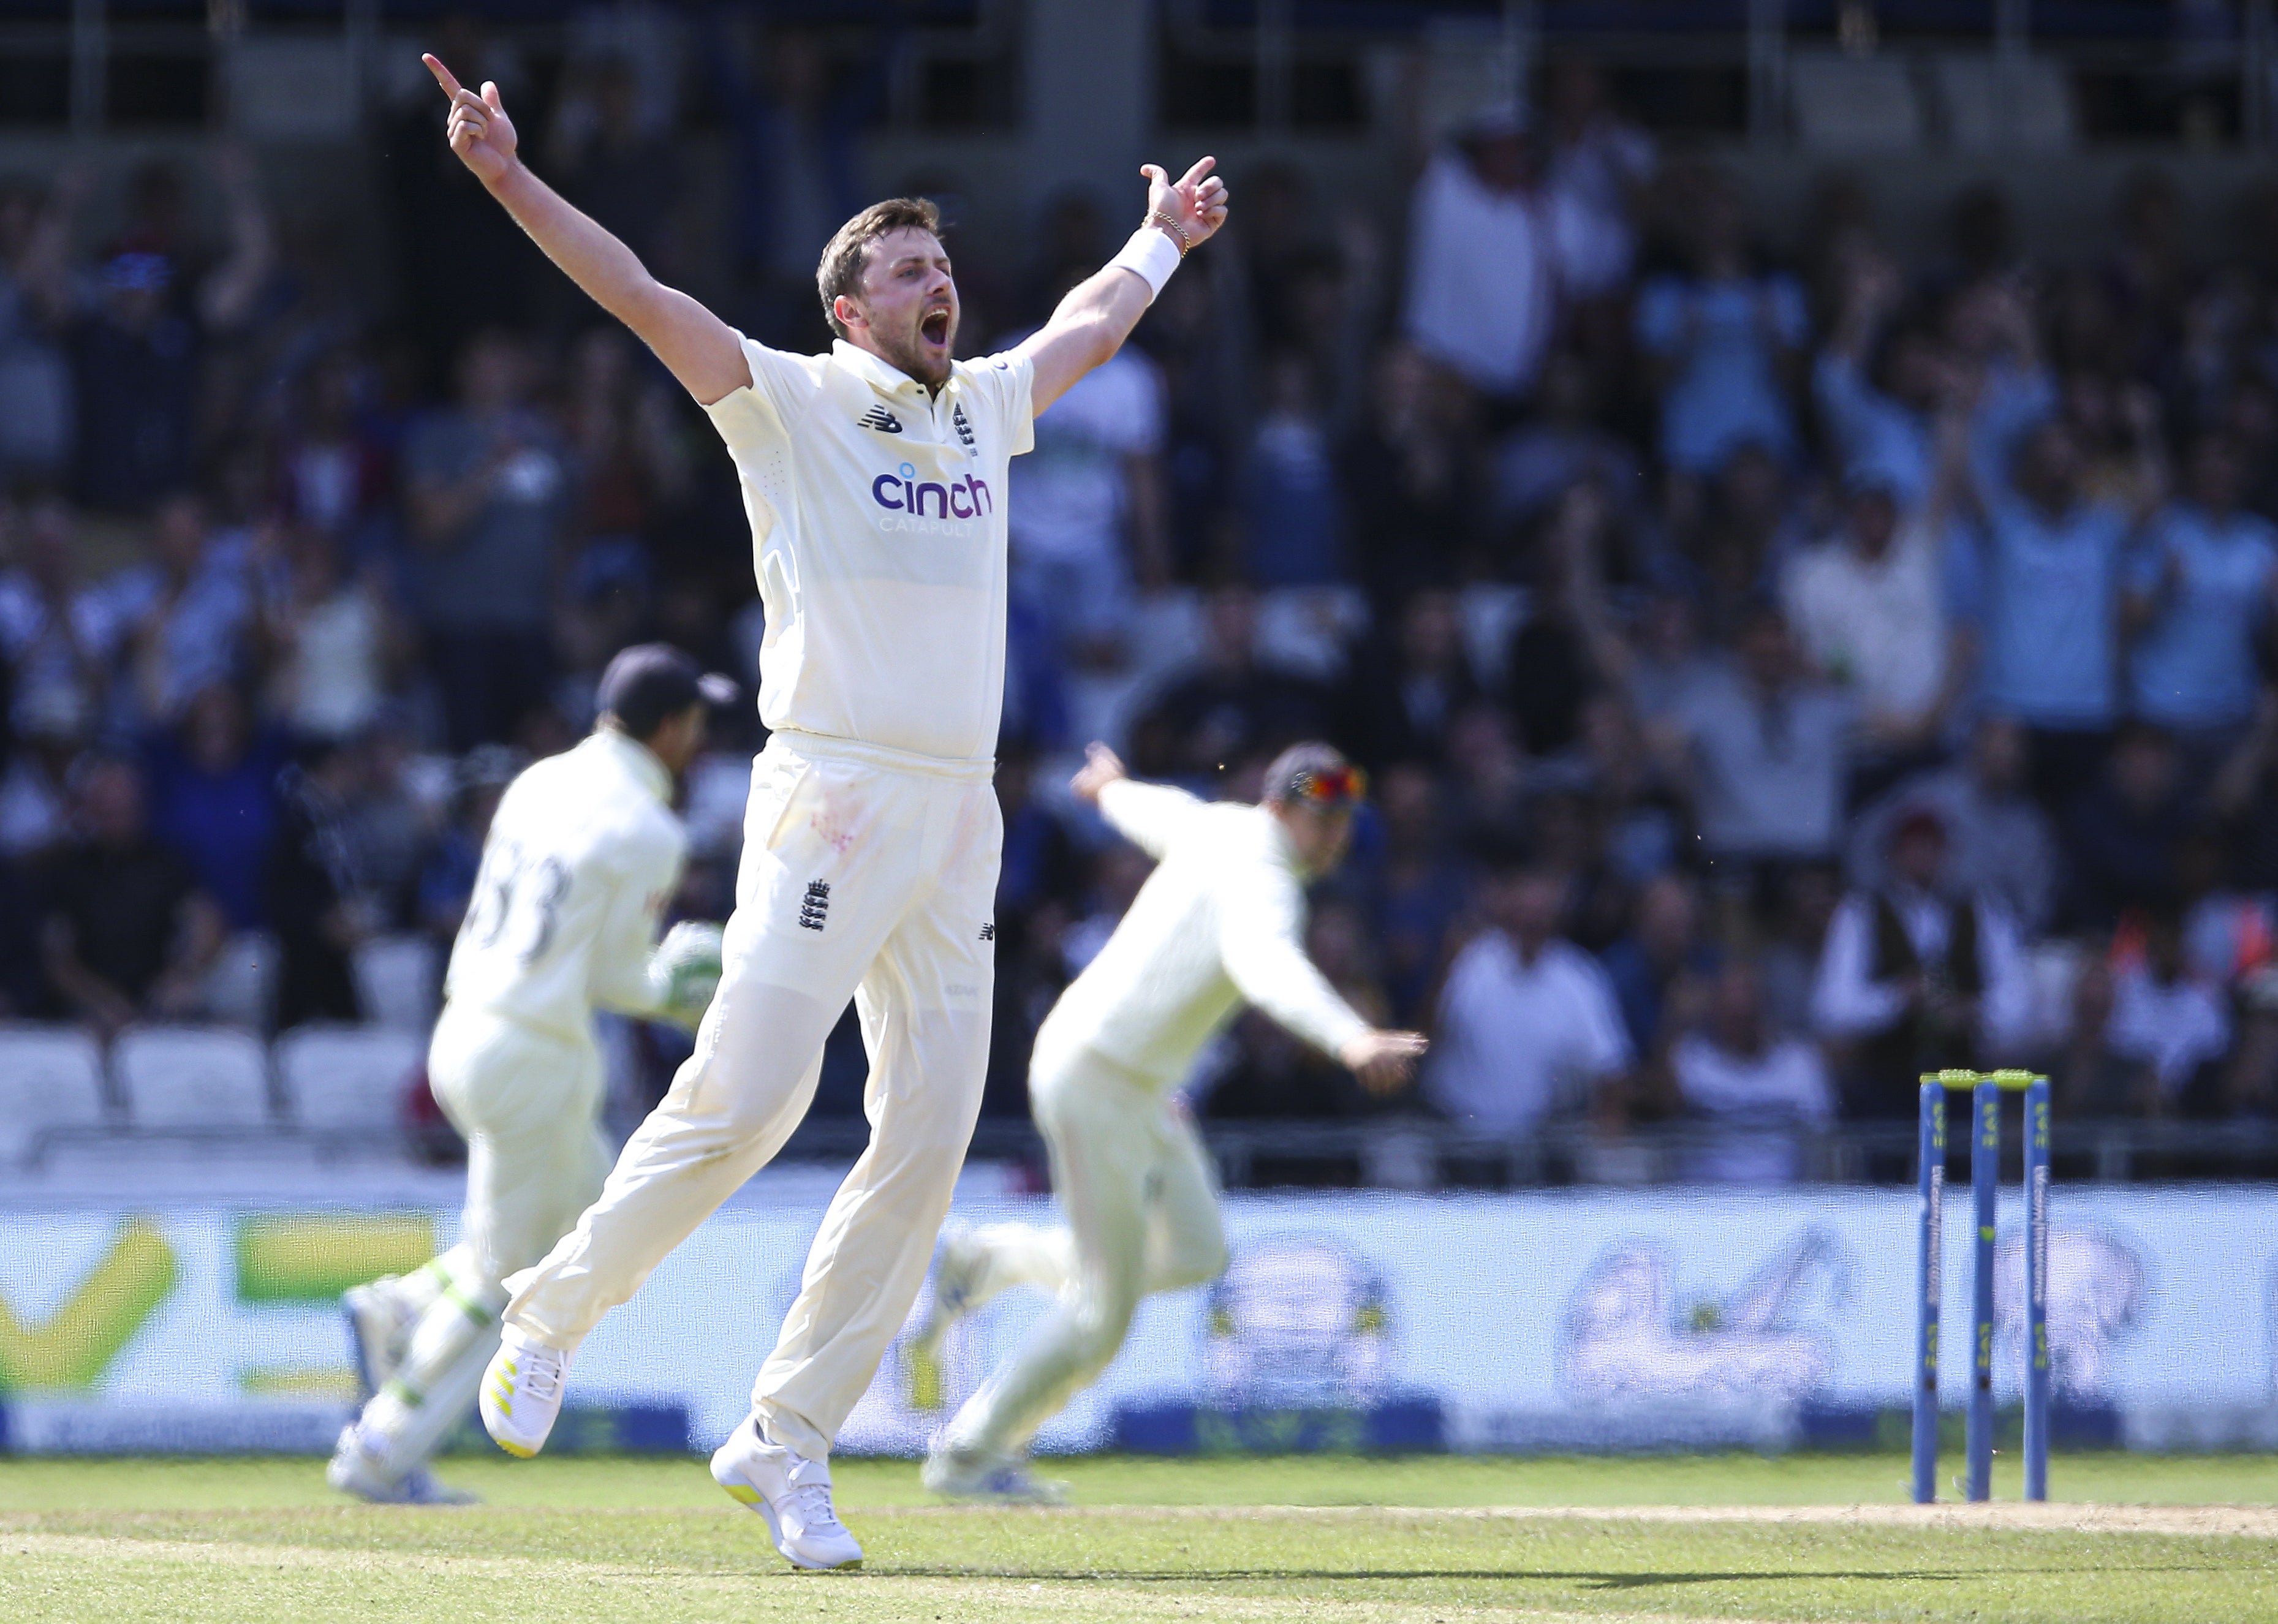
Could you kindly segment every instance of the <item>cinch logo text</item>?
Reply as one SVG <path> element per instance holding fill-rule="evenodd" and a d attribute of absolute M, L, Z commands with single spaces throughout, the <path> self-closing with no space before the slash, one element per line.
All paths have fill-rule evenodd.
<path fill-rule="evenodd" d="M 969 475 L 950 484 L 917 481 L 914 466 L 905 461 L 896 473 L 877 476 L 872 485 L 873 500 L 882 507 L 921 517 L 969 519 L 993 513 L 993 498 L 985 482 Z"/>

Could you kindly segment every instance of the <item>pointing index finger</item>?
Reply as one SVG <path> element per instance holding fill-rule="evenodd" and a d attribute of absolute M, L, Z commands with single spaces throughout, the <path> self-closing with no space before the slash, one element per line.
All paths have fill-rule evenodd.
<path fill-rule="evenodd" d="M 1214 156 L 1205 156 L 1197 161 L 1184 176 L 1179 184 L 1181 188 L 1189 188 L 1197 185 L 1215 164 Z"/>
<path fill-rule="evenodd" d="M 423 54 L 422 59 L 447 95 L 455 101 L 462 92 L 461 84 L 440 59 L 432 53 Z"/>

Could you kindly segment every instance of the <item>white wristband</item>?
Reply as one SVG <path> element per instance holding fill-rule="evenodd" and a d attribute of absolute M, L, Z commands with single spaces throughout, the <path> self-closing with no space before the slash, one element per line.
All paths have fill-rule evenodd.
<path fill-rule="evenodd" d="M 1120 252 L 1109 263 L 1109 266 L 1124 268 L 1141 277 L 1150 286 L 1151 303 L 1181 263 L 1181 250 L 1166 233 L 1150 225 L 1136 230 Z"/>

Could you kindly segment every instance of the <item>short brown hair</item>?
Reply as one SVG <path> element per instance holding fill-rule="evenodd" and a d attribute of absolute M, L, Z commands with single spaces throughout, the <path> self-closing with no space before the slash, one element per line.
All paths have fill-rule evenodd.
<path fill-rule="evenodd" d="M 834 335 L 845 338 L 847 331 L 835 313 L 835 301 L 839 295 L 858 296 L 868 247 L 884 235 L 901 229 L 914 228 L 939 236 L 941 226 L 939 210 L 933 202 L 921 198 L 898 197 L 876 202 L 859 212 L 838 229 L 822 252 L 817 272 L 817 284 L 826 321 Z"/>

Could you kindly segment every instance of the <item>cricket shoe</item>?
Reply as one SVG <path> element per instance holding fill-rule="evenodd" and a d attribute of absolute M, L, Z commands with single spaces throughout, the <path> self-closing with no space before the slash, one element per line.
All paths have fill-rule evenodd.
<path fill-rule="evenodd" d="M 397 1476 L 389 1475 L 384 1453 L 371 1447 L 359 1424 L 352 1422 L 340 1434 L 334 1453 L 326 1468 L 326 1482 L 334 1489 L 372 1504 L 449 1506 L 474 1504 L 478 1498 L 467 1491 L 448 1489 L 438 1483 L 423 1466 Z"/>
<path fill-rule="evenodd" d="M 970 1230 L 959 1226 L 944 1232 L 936 1257 L 928 1315 L 909 1345 L 919 1356 L 932 1358 L 950 1328 L 971 1310 L 990 1257 L 987 1250 Z"/>
<path fill-rule="evenodd" d="M 366 1399 L 376 1395 L 395 1375 L 419 1316 L 391 1290 L 398 1277 L 387 1277 L 349 1288 L 340 1296 L 354 1361 Z"/>
<path fill-rule="evenodd" d="M 852 1569 L 862 1564 L 863 1549 L 836 1516 L 827 1460 L 807 1459 L 787 1448 L 768 1444 L 759 1434 L 756 1416 L 747 1416 L 711 1458 L 711 1475 L 730 1497 L 760 1514 L 768 1524 L 774 1546 L 794 1567 L 810 1570 Z"/>
<path fill-rule="evenodd" d="M 932 1493 L 952 1499 L 1005 1504 L 1061 1505 L 1067 1499 L 1067 1486 L 1064 1482 L 1036 1479 L 1022 1459 L 987 1451 L 955 1447 L 936 1442 L 929 1452 L 921 1474 L 922 1486 Z"/>
<path fill-rule="evenodd" d="M 478 1411 L 486 1431 L 503 1451 L 520 1458 L 531 1458 L 541 1450 L 560 1413 L 570 1355 L 538 1341 L 511 1324 L 503 1328 L 501 1346 L 485 1369 L 478 1396 Z"/>

